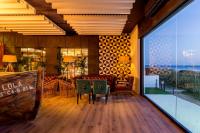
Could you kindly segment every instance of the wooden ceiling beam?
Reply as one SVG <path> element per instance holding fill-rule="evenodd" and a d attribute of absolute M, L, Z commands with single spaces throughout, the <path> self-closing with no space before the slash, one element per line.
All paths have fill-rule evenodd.
<path fill-rule="evenodd" d="M 107 2 L 112 3 L 119 3 L 117 2 L 124 3 L 133 3 L 136 1 L 134 0 L 98 0 L 100 1 L 96 0 L 75 0 L 77 1 L 71 0 L 67 0 L 67 4 L 68 3 L 75 3 L 73 2 L 80 3 L 109 3 Z M 66 2 L 66 0 L 46 0 L 46 2 L 51 3 L 56 3 L 63 2 L 61 3 Z"/>
<path fill-rule="evenodd" d="M 66 34 L 70 35 L 74 35 L 78 34 L 69 26 L 65 20 L 64 22 L 63 15 L 57 14 L 57 11 L 50 6 L 52 5 L 48 3 L 44 0 L 25 0 L 30 4 L 36 9 L 36 13 L 38 14 L 42 14 L 46 16 L 56 24 L 60 27 L 66 31 Z"/>

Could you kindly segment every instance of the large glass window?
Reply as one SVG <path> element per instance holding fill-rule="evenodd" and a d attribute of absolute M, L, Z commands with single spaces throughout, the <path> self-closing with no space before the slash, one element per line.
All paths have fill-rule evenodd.
<path fill-rule="evenodd" d="M 46 49 L 44 48 L 37 49 L 35 48 L 21 48 L 20 51 L 20 56 L 18 60 L 18 66 L 20 71 L 24 71 L 37 70 L 38 67 L 40 66 L 45 67 L 46 63 Z"/>
<path fill-rule="evenodd" d="M 88 49 L 84 48 L 80 49 L 81 48 L 62 48 L 61 51 L 62 60 L 61 61 L 62 74 L 66 75 L 66 78 L 69 79 L 70 79 L 77 76 L 83 75 L 87 75 L 88 73 Z"/>
<path fill-rule="evenodd" d="M 196 0 L 191 3 L 153 31 L 144 37 L 144 94 L 151 100 L 179 122 L 184 126 L 193 132 L 200 133 L 200 42 L 200 10 L 199 12 L 200 5 L 200 1 Z"/>

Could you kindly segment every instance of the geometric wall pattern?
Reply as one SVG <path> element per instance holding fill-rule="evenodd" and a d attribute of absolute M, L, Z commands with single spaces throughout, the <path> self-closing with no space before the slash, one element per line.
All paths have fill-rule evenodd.
<path fill-rule="evenodd" d="M 130 57 L 131 50 L 130 49 L 131 44 L 130 43 L 130 38 L 129 34 L 124 34 L 117 36 L 112 36 L 108 35 L 99 36 L 99 74 L 102 75 L 115 75 L 118 79 L 122 77 L 123 74 L 124 78 L 127 78 L 128 75 L 131 74 L 131 65 L 130 63 L 126 64 L 119 64 L 118 60 L 120 56 L 128 56 Z"/>

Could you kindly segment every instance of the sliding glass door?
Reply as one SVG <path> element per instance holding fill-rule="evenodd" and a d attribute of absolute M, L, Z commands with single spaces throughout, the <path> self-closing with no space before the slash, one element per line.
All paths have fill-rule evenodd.
<path fill-rule="evenodd" d="M 144 95 L 146 96 L 175 119 L 188 129 L 193 132 L 200 133 L 200 10 L 200 1 L 198 0 L 192 2 L 173 16 L 167 20 L 143 38 L 144 68 Z"/>

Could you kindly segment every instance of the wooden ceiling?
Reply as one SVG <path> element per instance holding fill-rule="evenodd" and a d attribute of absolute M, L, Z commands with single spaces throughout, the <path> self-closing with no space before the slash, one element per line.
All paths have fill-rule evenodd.
<path fill-rule="evenodd" d="M 124 26 L 127 20 L 127 16 L 129 15 L 134 3 L 135 3 L 135 0 L 102 0 L 98 1 L 92 0 L 66 0 L 68 1 L 62 0 L 47 0 L 45 1 L 52 4 L 52 8 L 57 9 L 57 13 L 59 14 L 63 14 L 65 20 L 78 34 L 83 35 L 87 34 L 88 35 L 109 35 L 107 34 L 119 35 L 122 33 Z M 112 21 L 112 25 L 111 27 L 111 23 Z"/>
<path fill-rule="evenodd" d="M 126 33 L 130 33 L 135 25 L 136 24 L 143 18 L 144 14 L 144 7 L 146 3 L 146 0 L 107 0 L 95 1 L 96 6 L 94 8 L 94 5 L 90 4 L 90 0 L 67 0 L 67 1 L 68 2 L 63 5 L 62 1 L 66 1 L 66 0 L 25 0 L 34 7 L 35 7 L 37 14 L 43 14 L 46 16 L 66 31 L 66 35 L 85 34 L 104 34 L 103 30 L 106 31 L 113 31 L 113 34 L 118 34 L 121 32 Z M 112 15 L 120 15 L 119 18 L 116 18 L 116 23 L 115 20 L 104 21 L 98 22 L 99 27 L 93 28 L 95 24 L 96 20 L 91 20 L 87 22 L 91 25 L 89 25 L 87 33 L 86 32 L 86 28 L 81 29 L 81 27 L 86 25 L 82 24 L 77 26 L 77 20 L 74 25 L 74 23 L 70 23 L 71 19 L 70 20 L 64 19 L 70 15 L 74 14 L 79 15 L 87 15 L 92 14 L 96 15 L 98 14 L 102 15 L 100 17 L 106 18 L 103 15 L 109 14 L 108 13 Z M 126 15 L 124 20 L 119 22 L 118 19 L 122 17 L 122 15 Z M 73 8 L 71 10 L 62 8 L 64 7 L 68 7 L 66 6 Z M 112 34 L 111 32 L 105 32 L 108 34 Z M 102 23 L 107 23 L 106 25 L 102 25 Z M 85 10 L 84 11 L 80 9 L 85 8 Z M 95 32 L 95 31 L 99 30 L 99 33 Z M 53 1 L 58 1 L 54 4 Z M 74 7 L 78 7 L 75 10 Z M 68 15 L 64 17 L 64 14 Z M 50 3 L 48 2 L 52 2 L 52 4 Z M 112 4 L 112 9 L 111 7 Z M 79 22 L 82 23 L 84 22 Z"/>
<path fill-rule="evenodd" d="M 66 35 L 76 35 L 77 33 L 70 27 L 68 23 L 67 24 L 65 20 L 64 22 L 63 15 L 57 14 L 57 10 L 52 8 L 51 4 L 46 2 L 45 0 L 25 0 L 30 4 L 36 9 L 36 13 L 38 14 L 42 14 L 49 18 L 50 19 L 64 30 L 66 31 Z"/>
<path fill-rule="evenodd" d="M 36 9 L 31 5 L 27 2 L 23 0 L 0 0 L 0 32 L 16 32 L 20 33 L 24 35 L 65 35 L 65 31 L 61 28 L 58 26 L 44 15 L 37 15 L 36 13 Z"/>
<path fill-rule="evenodd" d="M 86 35 L 98 35 L 105 34 L 112 35 L 110 34 L 117 35 L 123 33 L 130 33 L 133 29 L 135 25 L 141 23 L 145 18 L 150 17 L 155 14 L 162 5 L 168 1 L 166 0 L 25 0 L 29 4 L 32 10 L 30 10 L 30 14 L 41 15 L 45 16 L 51 22 L 66 32 L 66 35 L 74 35 L 79 34 Z M 9 12 L 16 12 L 22 6 L 10 5 L 8 6 L 15 6 L 17 10 Z M 20 2 L 24 0 L 1 0 L 0 2 L 7 1 L 15 1 Z M 0 9 L 5 6 L 1 4 Z M 23 14 L 23 10 L 20 10 L 21 14 Z M 0 29 L 1 31 L 5 29 Z M 1 14 L 1 9 L 0 12 Z"/>

